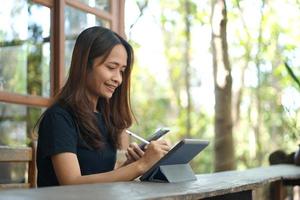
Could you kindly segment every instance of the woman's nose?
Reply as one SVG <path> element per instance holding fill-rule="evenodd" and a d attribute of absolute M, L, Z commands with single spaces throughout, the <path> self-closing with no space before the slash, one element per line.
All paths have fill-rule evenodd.
<path fill-rule="evenodd" d="M 115 82 L 119 85 L 121 84 L 122 80 L 122 76 L 121 72 L 117 71 L 118 72 L 114 73 L 113 80 Z"/>

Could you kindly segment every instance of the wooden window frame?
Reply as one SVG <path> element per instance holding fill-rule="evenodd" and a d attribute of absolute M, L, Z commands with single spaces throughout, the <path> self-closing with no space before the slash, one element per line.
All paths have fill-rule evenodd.
<path fill-rule="evenodd" d="M 51 31 L 50 35 L 51 49 L 50 74 L 50 97 L 46 97 L 30 95 L 25 95 L 4 91 L 0 91 L 0 102 L 11 104 L 18 104 L 27 106 L 40 107 L 47 107 L 51 104 L 51 100 L 54 96 L 64 84 L 64 55 L 65 57 L 64 50 L 65 46 L 64 44 L 65 40 L 64 19 L 64 10 L 66 5 L 79 9 L 84 12 L 92 14 L 100 18 L 108 21 L 111 29 L 119 34 L 125 38 L 124 27 L 124 14 L 125 0 L 109 0 L 110 8 L 109 12 L 98 9 L 87 5 L 83 3 L 78 0 L 32 0 L 36 3 L 50 8 L 51 12 Z"/>

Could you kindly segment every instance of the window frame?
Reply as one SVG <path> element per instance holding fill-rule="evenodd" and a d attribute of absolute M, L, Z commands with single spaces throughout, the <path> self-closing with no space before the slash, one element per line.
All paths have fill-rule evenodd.
<path fill-rule="evenodd" d="M 94 15 L 99 18 L 108 21 L 111 29 L 119 34 L 125 38 L 124 27 L 124 12 L 125 0 L 109 0 L 110 8 L 109 12 L 92 7 L 78 0 L 32 0 L 32 2 L 45 6 L 50 8 L 51 17 L 50 38 L 51 53 L 50 68 L 50 97 L 46 97 L 31 95 L 26 95 L 10 92 L 4 91 L 0 91 L 0 102 L 12 104 L 17 104 L 26 106 L 39 107 L 48 107 L 51 103 L 51 101 L 54 96 L 62 87 L 64 83 L 65 72 L 64 71 L 64 66 L 65 60 L 64 56 L 65 41 L 64 18 L 64 10 L 66 6 L 69 6 L 80 10 L 87 13 Z"/>

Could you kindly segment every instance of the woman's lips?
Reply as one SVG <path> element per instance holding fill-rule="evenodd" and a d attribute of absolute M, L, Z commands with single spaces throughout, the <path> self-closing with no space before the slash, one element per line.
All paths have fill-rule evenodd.
<path fill-rule="evenodd" d="M 112 94 L 117 87 L 113 85 L 110 85 L 106 84 L 106 86 L 110 92 L 111 90 Z"/>

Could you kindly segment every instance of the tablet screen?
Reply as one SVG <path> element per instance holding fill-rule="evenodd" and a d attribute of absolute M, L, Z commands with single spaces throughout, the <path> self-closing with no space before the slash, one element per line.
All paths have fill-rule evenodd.
<path fill-rule="evenodd" d="M 184 139 L 178 143 L 163 157 L 153 166 L 143 175 L 140 178 L 140 180 L 144 180 L 148 178 L 149 175 L 158 167 L 162 165 L 186 164 L 188 163 L 200 152 L 209 144 L 209 142 L 205 140 L 193 139 Z"/>

